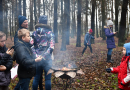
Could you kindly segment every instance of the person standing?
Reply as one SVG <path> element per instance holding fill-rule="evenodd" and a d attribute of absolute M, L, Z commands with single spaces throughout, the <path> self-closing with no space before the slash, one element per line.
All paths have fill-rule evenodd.
<path fill-rule="evenodd" d="M 35 30 L 32 34 L 32 41 L 30 42 L 35 42 L 31 44 L 33 44 L 32 49 L 33 51 L 36 55 L 37 56 L 41 55 L 43 57 L 42 64 L 41 62 L 37 62 L 36 67 L 36 74 L 33 81 L 33 90 L 37 90 L 38 86 L 39 83 L 39 86 L 40 90 L 43 90 L 42 81 L 43 70 L 44 70 L 45 80 L 45 89 L 47 90 L 51 90 L 51 74 L 47 75 L 47 73 L 51 67 L 52 65 L 52 57 L 51 55 L 54 48 L 55 43 L 54 39 L 55 37 L 50 26 L 48 25 L 47 24 L 48 19 L 46 15 L 43 15 L 39 17 L 39 23 L 35 25 Z"/>
<path fill-rule="evenodd" d="M 108 52 L 107 55 L 107 61 L 108 63 L 112 63 L 113 61 L 111 58 L 111 56 L 113 48 L 116 48 L 115 43 L 114 37 L 117 32 L 112 32 L 113 24 L 113 23 L 110 19 L 110 17 L 107 21 L 107 26 L 104 26 L 105 36 L 106 34 L 107 39 L 106 40 Z"/>
<path fill-rule="evenodd" d="M 89 32 L 86 33 L 84 40 L 84 46 L 85 46 L 82 52 L 82 57 L 84 53 L 87 48 L 87 45 L 90 49 L 91 53 L 92 53 L 91 40 L 91 39 L 95 39 L 91 34 L 93 33 L 92 29 L 89 29 Z"/>

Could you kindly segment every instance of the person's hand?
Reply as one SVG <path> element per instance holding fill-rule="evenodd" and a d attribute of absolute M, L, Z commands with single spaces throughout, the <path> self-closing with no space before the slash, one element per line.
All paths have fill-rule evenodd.
<path fill-rule="evenodd" d="M 87 44 L 88 46 L 88 43 Z"/>
<path fill-rule="evenodd" d="M 105 70 L 109 73 L 112 71 L 110 70 L 112 69 L 108 68 Z"/>
<path fill-rule="evenodd" d="M 41 56 L 40 56 L 36 58 L 35 61 L 36 62 L 37 62 L 41 61 L 43 57 Z"/>
<path fill-rule="evenodd" d="M 14 51 L 13 47 L 11 50 L 9 48 L 6 52 L 7 54 L 12 55 Z"/>
<path fill-rule="evenodd" d="M 113 34 L 116 34 L 118 32 L 113 32 Z"/>
<path fill-rule="evenodd" d="M 3 65 L 0 65 L 0 71 L 5 71 L 6 69 L 7 68 Z"/>

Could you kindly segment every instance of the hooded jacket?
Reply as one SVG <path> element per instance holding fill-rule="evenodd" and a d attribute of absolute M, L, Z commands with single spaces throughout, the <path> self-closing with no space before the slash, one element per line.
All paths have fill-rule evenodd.
<path fill-rule="evenodd" d="M 88 33 L 90 32 L 87 32 L 84 38 L 84 45 L 87 45 L 87 42 L 90 46 L 91 44 L 91 39 L 96 39 L 90 34 Z"/>
<path fill-rule="evenodd" d="M 118 75 L 118 87 L 121 89 L 126 90 L 130 90 L 130 55 L 129 57 L 130 53 L 130 43 L 126 43 L 127 44 L 124 44 L 125 49 L 126 47 L 126 56 L 123 57 L 119 66 L 115 67 L 112 67 L 111 70 L 112 73 L 117 73 Z M 124 85 L 121 85 L 121 81 L 123 84 Z"/>
<path fill-rule="evenodd" d="M 29 45 L 29 44 L 19 39 L 15 46 L 16 57 L 16 61 L 19 65 L 18 68 L 18 77 L 21 78 L 31 78 L 35 75 L 36 71 L 36 70 L 35 55 L 33 53 L 30 46 Z"/>
<path fill-rule="evenodd" d="M 36 55 L 37 58 L 40 54 L 41 55 L 45 58 L 43 59 L 50 59 L 51 57 L 51 52 L 53 51 L 55 43 L 54 39 L 55 37 L 52 31 L 51 27 L 45 24 L 39 24 L 35 25 L 35 30 L 32 34 L 31 44 L 32 43 L 33 44 L 32 49 L 33 51 Z"/>
<path fill-rule="evenodd" d="M 116 48 L 115 43 L 114 37 L 115 33 L 114 35 L 111 29 L 108 28 L 110 27 L 104 26 L 105 35 L 107 36 L 106 43 L 107 43 L 107 47 L 108 49 L 111 48 Z"/>
<path fill-rule="evenodd" d="M 11 80 L 11 76 L 10 69 L 11 69 L 13 64 L 13 60 L 10 55 L 6 54 L 7 49 L 5 45 L 4 47 L 0 47 L 0 65 L 4 65 L 6 68 L 6 70 L 4 71 L 0 71 L 0 87 L 1 85 L 4 86 L 8 86 L 9 85 Z"/>

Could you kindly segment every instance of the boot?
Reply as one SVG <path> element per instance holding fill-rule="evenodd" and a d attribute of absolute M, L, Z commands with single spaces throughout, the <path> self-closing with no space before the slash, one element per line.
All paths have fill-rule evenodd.
<path fill-rule="evenodd" d="M 111 59 L 111 57 L 112 56 L 107 54 L 107 61 L 106 62 L 111 63 L 115 62 Z"/>

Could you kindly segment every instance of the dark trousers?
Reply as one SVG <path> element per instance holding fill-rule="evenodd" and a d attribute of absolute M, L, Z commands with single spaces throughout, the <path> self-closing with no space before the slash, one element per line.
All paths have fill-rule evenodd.
<path fill-rule="evenodd" d="M 9 90 L 8 87 L 9 86 L 0 86 L 0 90 Z"/>
<path fill-rule="evenodd" d="M 92 49 L 91 45 L 86 45 L 85 46 L 82 52 L 83 55 L 84 53 L 87 48 L 87 46 L 90 48 L 91 53 L 92 53 Z"/>

